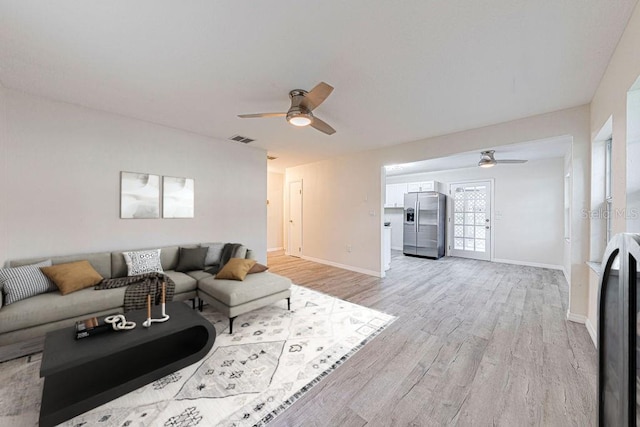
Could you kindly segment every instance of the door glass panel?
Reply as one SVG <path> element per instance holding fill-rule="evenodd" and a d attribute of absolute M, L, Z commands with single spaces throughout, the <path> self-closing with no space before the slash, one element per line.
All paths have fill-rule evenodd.
<path fill-rule="evenodd" d="M 455 218 L 454 223 L 457 224 L 463 224 L 464 222 L 464 214 L 462 213 L 455 213 Z"/>
<path fill-rule="evenodd" d="M 475 218 L 475 224 L 478 225 L 485 225 L 485 221 L 486 217 L 484 213 L 476 213 Z"/>
<path fill-rule="evenodd" d="M 473 224 L 474 220 L 474 214 L 472 213 L 466 213 L 465 215 L 465 219 L 464 223 L 467 224 Z"/>
<path fill-rule="evenodd" d="M 474 249 L 474 239 L 472 238 L 465 238 L 465 245 L 464 249 L 473 251 Z"/>
<path fill-rule="evenodd" d="M 454 241 L 454 248 L 458 250 L 463 250 L 463 239 L 461 238 L 455 238 Z"/>
<path fill-rule="evenodd" d="M 464 237 L 463 233 L 464 227 L 460 225 L 461 226 L 457 225 L 454 228 L 454 236 L 457 237 Z"/>
<path fill-rule="evenodd" d="M 474 237 L 475 235 L 474 230 L 474 226 L 465 226 L 465 237 Z"/>
<path fill-rule="evenodd" d="M 475 240 L 476 245 L 475 250 L 480 252 L 484 252 L 485 250 L 485 240 L 481 239 L 476 239 L 476 242 Z"/>
<path fill-rule="evenodd" d="M 484 226 L 476 226 L 475 229 L 475 237 L 479 239 L 484 239 L 485 237 L 485 230 Z"/>
<path fill-rule="evenodd" d="M 465 205 L 465 211 L 468 212 L 472 212 L 476 209 L 475 208 L 474 200 L 470 199 L 467 199 Z"/>

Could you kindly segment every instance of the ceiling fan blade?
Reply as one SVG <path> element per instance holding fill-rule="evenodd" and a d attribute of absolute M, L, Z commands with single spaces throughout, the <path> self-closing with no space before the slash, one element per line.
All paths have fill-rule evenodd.
<path fill-rule="evenodd" d="M 262 118 L 279 117 L 283 117 L 287 115 L 287 114 L 288 113 L 285 112 L 281 113 L 263 113 L 247 114 L 243 114 L 237 116 L 240 118 Z"/>
<path fill-rule="evenodd" d="M 527 163 L 527 160 L 504 160 L 500 159 L 502 160 L 496 160 L 496 163 L 509 164 Z"/>
<path fill-rule="evenodd" d="M 318 118 L 314 116 L 312 123 L 309 125 L 316 129 L 328 135 L 333 135 L 336 131 L 332 127 L 325 122 Z"/>
<path fill-rule="evenodd" d="M 334 89 L 333 87 L 324 82 L 319 82 L 312 90 L 307 93 L 299 104 L 310 111 L 314 110 L 316 108 L 325 101 L 327 97 L 331 94 Z"/>

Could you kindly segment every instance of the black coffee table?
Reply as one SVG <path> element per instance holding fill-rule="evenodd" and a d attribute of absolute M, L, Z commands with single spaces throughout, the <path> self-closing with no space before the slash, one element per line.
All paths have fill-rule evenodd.
<path fill-rule="evenodd" d="M 150 328 L 143 328 L 142 323 L 146 318 L 146 310 L 139 310 L 126 313 L 127 320 L 136 321 L 137 327 L 130 331 L 109 332 L 75 341 L 75 327 L 50 332 L 46 335 L 40 376 L 45 378 L 39 422 L 40 427 L 54 426 L 87 411 L 196 362 L 204 357 L 212 347 L 216 336 L 214 327 L 197 312 L 182 302 L 171 302 L 166 305 L 166 313 L 172 317 L 165 323 L 153 323 Z M 160 307 L 154 307 L 154 316 L 160 317 Z"/>

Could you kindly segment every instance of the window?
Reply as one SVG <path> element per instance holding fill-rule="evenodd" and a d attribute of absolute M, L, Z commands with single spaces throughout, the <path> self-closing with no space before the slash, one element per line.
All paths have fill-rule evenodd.
<path fill-rule="evenodd" d="M 613 214 L 612 185 L 612 139 L 608 139 L 605 143 L 605 190 L 605 212 L 604 212 L 606 220 L 606 242 L 608 243 L 612 237 L 613 219 Z"/>

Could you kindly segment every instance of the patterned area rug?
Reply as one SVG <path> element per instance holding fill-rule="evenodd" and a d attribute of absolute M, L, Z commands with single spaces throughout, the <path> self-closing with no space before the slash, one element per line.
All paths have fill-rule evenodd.
<path fill-rule="evenodd" d="M 283 308 L 286 303 L 278 303 L 238 317 L 234 323 L 235 334 L 228 335 L 228 320 L 208 307 L 202 314 L 215 325 L 218 336 L 212 349 L 203 360 L 62 424 L 69 427 L 92 426 L 153 426 L 180 427 L 203 426 L 260 426 L 269 422 L 391 323 L 395 317 L 305 288 L 293 285 L 290 312 Z M 0 425 L 29 426 L 37 424 L 43 382 L 38 376 L 41 354 L 0 364 Z"/>

